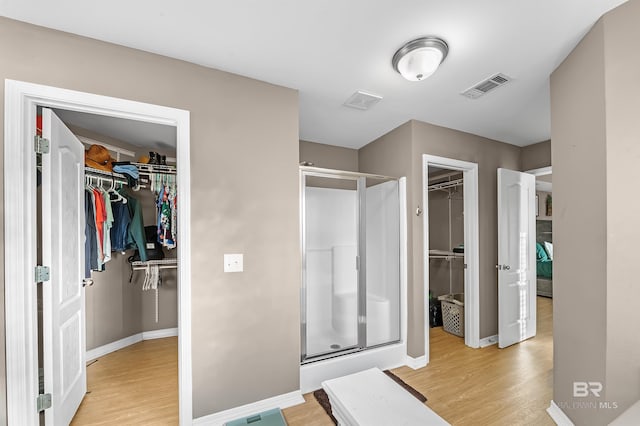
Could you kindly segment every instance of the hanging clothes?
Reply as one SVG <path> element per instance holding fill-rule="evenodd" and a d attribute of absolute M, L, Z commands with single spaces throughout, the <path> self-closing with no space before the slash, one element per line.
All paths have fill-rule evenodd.
<path fill-rule="evenodd" d="M 104 200 L 101 193 L 98 189 L 94 188 L 93 190 L 94 198 L 95 214 L 96 234 L 98 253 L 98 271 L 104 271 L 104 224 L 106 213 L 104 205 Z"/>
<path fill-rule="evenodd" d="M 146 251 L 146 241 L 144 229 L 144 223 L 141 206 L 137 199 L 125 193 L 121 192 L 121 193 L 127 200 L 127 206 L 129 210 L 131 221 L 128 228 L 126 244 L 126 249 L 137 249 L 139 253 L 141 262 L 147 261 L 148 259 Z"/>
<path fill-rule="evenodd" d="M 98 259 L 97 247 L 95 215 L 94 214 L 95 209 L 94 204 L 94 195 L 92 189 L 85 189 L 85 201 L 84 205 L 85 211 L 85 278 L 91 278 L 91 271 L 98 268 L 97 258 Z"/>
<path fill-rule="evenodd" d="M 112 203 L 113 225 L 111 229 L 111 236 L 112 250 L 123 252 L 127 249 L 127 241 L 131 217 L 129 207 L 125 204 L 121 202 Z"/>
<path fill-rule="evenodd" d="M 173 219 L 172 209 L 173 195 L 171 195 L 169 186 L 163 185 L 159 193 L 156 202 L 158 214 L 157 223 L 158 242 L 162 244 L 165 247 L 171 249 L 176 247 L 175 240 L 174 242 L 172 229 L 173 225 L 172 221 Z"/>
<path fill-rule="evenodd" d="M 174 190 L 174 194 L 170 194 L 170 200 L 172 208 L 171 209 L 171 225 L 172 223 L 171 230 L 172 238 L 174 242 L 174 245 L 177 245 L 177 227 L 178 223 L 177 216 L 177 195 Z"/>
<path fill-rule="evenodd" d="M 109 194 L 106 190 L 101 190 L 104 204 L 105 208 L 105 217 L 103 231 L 103 244 L 104 264 L 111 260 L 111 253 L 112 249 L 111 238 L 111 229 L 113 225 L 114 218 L 113 217 L 112 205 Z"/>

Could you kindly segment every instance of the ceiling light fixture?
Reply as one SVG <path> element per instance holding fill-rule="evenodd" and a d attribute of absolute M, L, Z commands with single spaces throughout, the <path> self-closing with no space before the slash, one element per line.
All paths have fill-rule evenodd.
<path fill-rule="evenodd" d="M 393 68 L 405 78 L 410 81 L 419 81 L 428 77 L 436 71 L 439 66 L 446 57 L 448 53 L 448 44 L 443 40 L 436 37 L 423 37 L 411 41 L 402 46 L 394 55 L 392 61 Z"/>

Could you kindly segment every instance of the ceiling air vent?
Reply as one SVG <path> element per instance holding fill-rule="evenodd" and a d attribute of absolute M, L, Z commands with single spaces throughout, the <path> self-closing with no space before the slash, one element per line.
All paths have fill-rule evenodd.
<path fill-rule="evenodd" d="M 476 99 L 493 90 L 511 81 L 511 78 L 503 74 L 499 73 L 477 84 L 461 93 L 462 95 L 467 97 L 471 99 Z"/>
<path fill-rule="evenodd" d="M 367 110 L 377 103 L 382 99 L 382 96 L 372 94 L 361 91 L 357 91 L 350 97 L 345 101 L 344 106 L 345 106 L 361 110 Z"/>

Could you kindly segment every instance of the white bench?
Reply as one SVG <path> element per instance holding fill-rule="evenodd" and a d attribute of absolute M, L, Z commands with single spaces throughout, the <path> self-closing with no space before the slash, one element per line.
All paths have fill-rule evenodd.
<path fill-rule="evenodd" d="M 413 426 L 450 425 L 447 422 L 377 368 L 372 368 L 361 372 L 326 381 L 321 384 L 329 398 L 334 416 L 338 421 L 339 426 Z"/>

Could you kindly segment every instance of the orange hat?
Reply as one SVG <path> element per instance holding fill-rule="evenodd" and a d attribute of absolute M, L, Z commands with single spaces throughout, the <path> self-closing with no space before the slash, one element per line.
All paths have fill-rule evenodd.
<path fill-rule="evenodd" d="M 88 151 L 85 152 L 85 165 L 94 168 L 101 170 L 112 172 L 113 168 L 112 162 L 115 160 L 111 158 L 109 151 L 103 146 L 95 144 L 90 146 Z"/>

